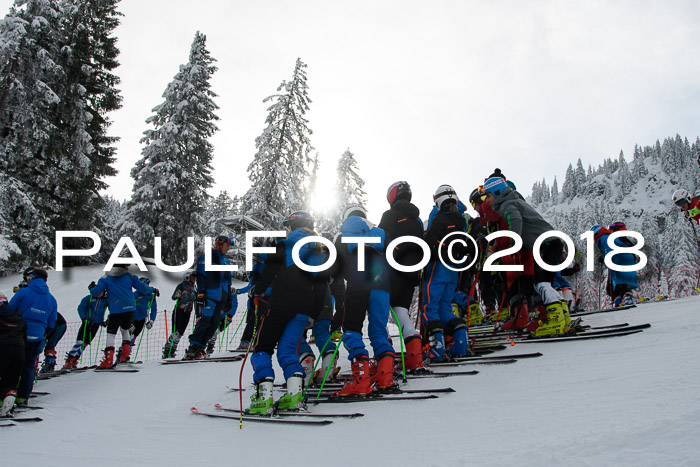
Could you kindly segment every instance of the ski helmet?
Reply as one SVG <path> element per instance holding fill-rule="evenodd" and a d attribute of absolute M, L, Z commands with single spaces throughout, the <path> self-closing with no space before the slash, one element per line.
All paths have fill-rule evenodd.
<path fill-rule="evenodd" d="M 436 206 L 438 210 L 442 210 L 444 206 L 450 203 L 457 203 L 458 199 L 457 195 L 454 189 L 449 185 L 440 185 L 436 191 L 433 197 Z"/>
<path fill-rule="evenodd" d="M 220 250 L 223 246 L 227 244 L 231 246 L 234 244 L 234 239 L 230 237 L 221 235 L 223 236 L 217 236 L 215 240 L 214 241 L 214 249 Z"/>
<path fill-rule="evenodd" d="M 410 186 L 407 182 L 403 181 L 398 181 L 390 186 L 387 192 L 387 200 L 391 207 L 398 199 L 404 199 L 410 202 L 412 197 L 412 194 Z"/>
<path fill-rule="evenodd" d="M 473 190 L 469 198 L 470 202 L 474 208 L 483 203 L 485 195 L 477 188 L 477 189 Z"/>
<path fill-rule="evenodd" d="M 23 277 L 24 281 L 28 283 L 32 280 L 36 278 L 41 278 L 47 281 L 48 277 L 48 274 L 46 270 L 42 268 L 36 267 L 30 267 L 25 269 L 23 273 Z"/>
<path fill-rule="evenodd" d="M 675 204 L 680 207 L 690 202 L 691 197 L 689 191 L 685 189 L 677 189 L 673 194 L 672 199 Z"/>
<path fill-rule="evenodd" d="M 349 217 L 353 216 L 357 216 L 366 219 L 367 217 L 367 212 L 363 205 L 358 203 L 353 203 L 347 205 L 343 213 L 342 222 L 345 222 Z"/>
<path fill-rule="evenodd" d="M 295 211 L 286 218 L 283 222 L 283 226 L 292 230 L 303 228 L 312 229 L 314 228 L 314 219 L 308 212 L 304 211 Z"/>
<path fill-rule="evenodd" d="M 188 280 L 191 276 L 196 274 L 195 271 L 190 269 L 190 270 L 185 271 L 183 274 L 183 280 Z"/>
<path fill-rule="evenodd" d="M 151 281 L 150 278 L 146 277 L 141 277 L 139 280 L 145 284 L 147 285 L 150 284 Z"/>
<path fill-rule="evenodd" d="M 621 230 L 627 230 L 625 223 L 621 222 L 615 222 L 611 224 L 610 224 L 608 228 L 610 231 L 615 232 Z"/>
<path fill-rule="evenodd" d="M 484 183 L 483 188 L 483 193 L 491 193 L 495 196 L 498 197 L 508 186 L 504 178 L 498 177 L 492 177 L 487 179 Z"/>
<path fill-rule="evenodd" d="M 91 282 L 88 286 L 88 290 L 90 290 L 96 286 L 96 282 L 95 281 L 91 281 Z"/>

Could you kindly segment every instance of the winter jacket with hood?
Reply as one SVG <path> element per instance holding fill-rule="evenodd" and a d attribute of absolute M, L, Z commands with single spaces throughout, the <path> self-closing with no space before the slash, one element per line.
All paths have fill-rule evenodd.
<path fill-rule="evenodd" d="M 137 311 L 132 288 L 145 294 L 153 294 L 154 288 L 147 285 L 141 281 L 134 275 L 130 274 L 126 268 L 114 266 L 106 275 L 98 281 L 97 285 L 90 290 L 90 294 L 94 297 L 96 297 L 106 290 L 108 291 L 108 305 L 110 314 L 119 314 Z"/>
<path fill-rule="evenodd" d="M 52 329 L 55 325 L 57 317 L 57 301 L 50 292 L 45 280 L 42 278 L 34 278 L 26 287 L 19 289 L 9 302 L 10 307 L 13 311 L 22 313 L 22 318 L 27 325 L 27 342 L 37 342 L 42 341 L 45 337 L 47 329 Z"/>
<path fill-rule="evenodd" d="M 509 226 L 509 230 L 519 235 L 522 239 L 524 249 L 533 250 L 534 244 L 537 238 L 544 233 L 555 229 L 549 223 L 545 221 L 539 213 L 529 205 L 517 191 L 509 187 L 504 190 L 497 198 L 493 204 L 493 209 L 507 221 Z"/>

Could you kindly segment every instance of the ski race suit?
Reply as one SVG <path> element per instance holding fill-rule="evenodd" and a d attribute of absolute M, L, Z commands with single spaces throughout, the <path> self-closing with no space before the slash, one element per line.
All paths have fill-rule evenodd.
<path fill-rule="evenodd" d="M 56 323 L 57 315 L 57 301 L 50 292 L 48 286 L 43 278 L 37 277 L 30 281 L 27 287 L 19 289 L 9 302 L 9 306 L 12 311 L 21 313 L 23 319 L 27 326 L 27 341 L 25 345 L 25 359 L 21 374 L 21 378 L 17 396 L 24 399 L 28 398 L 33 388 L 36 371 L 36 360 L 44 348 L 47 331 L 53 329 Z"/>
<path fill-rule="evenodd" d="M 334 277 L 334 283 L 342 284 L 342 280 L 345 279 L 346 287 L 342 320 L 343 336 L 343 343 L 348 351 L 348 358 L 351 362 L 357 356 L 369 356 L 363 341 L 362 331 L 365 315 L 369 316 L 368 334 L 377 361 L 382 354 L 395 352 L 389 341 L 386 327 L 390 308 L 390 286 L 388 268 L 384 254 L 385 248 L 385 232 L 368 221 L 358 216 L 349 216 L 343 224 L 335 244 L 338 255 Z M 378 239 L 379 243 L 368 243 L 363 246 L 365 263 L 363 271 L 358 269 L 359 249 L 357 243 L 342 243 L 342 237 L 361 237 Z"/>
<path fill-rule="evenodd" d="M 429 225 L 424 237 L 431 251 L 431 258 L 425 269 L 423 289 L 423 301 L 421 313 L 422 322 L 429 336 L 430 344 L 430 358 L 434 363 L 445 359 L 445 334 L 452 335 L 453 343 L 450 354 L 454 356 L 465 355 L 468 349 L 468 344 L 466 324 L 462 318 L 458 318 L 452 312 L 452 304 L 457 290 L 459 279 L 459 272 L 450 269 L 443 262 L 447 263 L 454 269 L 460 265 L 450 263 L 448 252 L 451 246 L 454 259 L 461 259 L 467 251 L 461 251 L 458 244 L 452 245 L 456 239 L 464 240 L 463 236 L 455 235 L 445 240 L 446 236 L 455 232 L 466 232 L 466 220 L 459 211 L 463 211 L 464 205 L 458 202 L 458 212 L 445 209 L 430 215 Z M 439 252 L 442 258 L 441 262 Z"/>
<path fill-rule="evenodd" d="M 139 336 L 143 329 L 143 328 L 147 321 L 154 322 L 157 317 L 157 302 L 154 294 L 146 294 L 136 291 L 134 294 L 134 299 L 136 303 L 136 310 L 134 313 L 134 338 Z"/>
<path fill-rule="evenodd" d="M 615 271 L 609 268 L 608 273 L 608 293 L 613 300 L 620 297 L 626 293 L 638 288 L 637 271 Z M 599 250 L 604 257 L 613 250 L 608 244 L 608 239 L 612 232 L 603 226 L 594 231 L 594 239 Z M 636 257 L 631 253 L 618 253 L 612 257 L 612 262 L 617 265 L 624 266 L 630 266 L 636 264 Z M 615 245 L 622 248 L 629 247 L 620 237 L 614 240 Z"/>
<path fill-rule="evenodd" d="M 267 300 L 263 294 L 269 290 L 269 307 L 266 314 L 261 314 L 257 342 L 251 359 L 254 369 L 254 380 L 256 384 L 266 378 L 274 378 L 274 371 L 272 367 L 272 354 L 277 344 L 277 359 L 286 380 L 295 374 L 304 374 L 304 370 L 299 361 L 298 347 L 309 320 L 318 318 L 318 310 L 313 309 L 314 288 L 319 287 L 324 288 L 329 274 L 311 273 L 303 270 L 292 260 L 292 252 L 294 245 L 305 237 L 312 235 L 312 231 L 301 228 L 294 230 L 284 239 L 277 242 L 275 253 L 268 254 L 259 277 L 255 282 L 253 290 L 256 300 Z M 329 254 L 313 241 L 302 246 L 299 251 L 299 258 L 305 265 L 316 266 L 324 263 Z"/>
<path fill-rule="evenodd" d="M 198 320 L 194 331 L 189 337 L 190 344 L 205 349 L 208 342 L 214 334 L 225 312 L 232 306 L 231 283 L 231 271 L 205 271 L 205 257 L 203 253 L 199 258 L 197 264 L 197 293 L 205 295 L 206 303 L 200 310 L 202 316 Z M 212 249 L 211 255 L 212 265 L 231 266 L 219 249 Z"/>

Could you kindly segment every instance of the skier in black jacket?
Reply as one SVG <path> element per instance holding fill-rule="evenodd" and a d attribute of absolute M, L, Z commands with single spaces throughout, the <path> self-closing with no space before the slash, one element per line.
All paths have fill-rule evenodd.
<path fill-rule="evenodd" d="M 389 276 L 391 290 L 390 297 L 390 304 L 401 328 L 405 343 L 406 354 L 405 365 L 406 369 L 417 369 L 423 366 L 420 336 L 408 315 L 415 289 L 420 283 L 421 271 L 409 272 L 402 272 L 390 267 Z M 390 186 L 387 193 L 387 199 L 391 208 L 384 213 L 378 226 L 386 232 L 386 246 L 396 238 L 407 236 L 422 239 L 424 230 L 422 221 L 419 217 L 420 211 L 411 201 L 412 195 L 410 185 L 404 181 L 399 181 Z M 394 248 L 393 253 L 394 259 L 403 266 L 412 266 L 418 264 L 423 256 L 422 248 L 416 243 L 404 242 Z"/>

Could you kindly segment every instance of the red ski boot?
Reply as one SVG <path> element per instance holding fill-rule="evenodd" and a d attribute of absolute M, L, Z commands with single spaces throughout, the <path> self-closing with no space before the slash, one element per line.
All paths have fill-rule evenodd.
<path fill-rule="evenodd" d="M 65 370 L 78 368 L 77 367 L 79 361 L 79 357 L 73 355 L 67 354 L 65 362 L 63 368 L 61 368 Z"/>
<path fill-rule="evenodd" d="M 119 358 L 119 363 L 125 363 L 129 362 L 130 354 L 131 342 L 128 340 L 123 340 L 121 350 L 121 354 Z"/>
<path fill-rule="evenodd" d="M 350 396 L 365 395 L 372 392 L 371 379 L 369 372 L 369 356 L 361 355 L 354 359 L 351 367 L 352 369 L 352 377 L 345 384 L 338 394 L 341 396 Z"/>
<path fill-rule="evenodd" d="M 385 352 L 378 357 L 377 362 L 377 377 L 376 375 L 377 386 L 380 390 L 390 388 L 394 386 L 394 380 L 395 356 L 394 352 Z"/>
<path fill-rule="evenodd" d="M 405 341 L 405 348 L 404 361 L 406 370 L 413 370 L 423 368 L 423 361 L 421 345 L 421 335 L 409 336 Z"/>
<path fill-rule="evenodd" d="M 113 366 L 114 352 L 114 347 L 107 347 L 104 352 L 104 358 L 103 360 L 98 367 L 100 369 L 108 369 L 112 367 Z"/>

